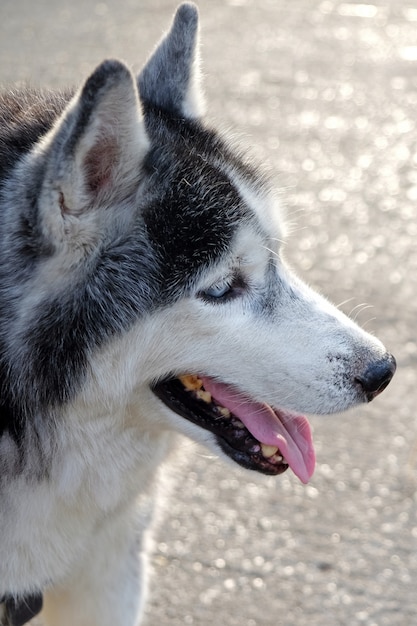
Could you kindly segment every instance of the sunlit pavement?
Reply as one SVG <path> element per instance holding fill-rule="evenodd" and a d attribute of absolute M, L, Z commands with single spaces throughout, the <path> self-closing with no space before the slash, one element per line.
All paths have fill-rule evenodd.
<path fill-rule="evenodd" d="M 417 7 L 401 0 L 362 4 L 322 0 L 206 0 L 201 5 L 203 60 L 210 119 L 239 135 L 275 171 L 289 218 L 290 234 L 285 255 L 301 275 L 379 337 L 397 357 L 399 371 L 390 387 L 372 404 L 333 418 L 312 417 L 319 465 L 307 488 L 289 474 L 273 479 L 247 474 L 186 443 L 181 453 L 185 467 L 167 505 L 153 551 L 153 579 L 146 626 L 212 625 L 233 626 L 412 626 L 417 623 L 417 530 L 416 507 L 417 459 L 416 293 L 417 277 Z M 79 81 L 104 57 L 120 56 L 138 69 L 167 24 L 177 3 L 172 0 L 113 0 L 109 2 L 0 0 L 0 82 L 27 81 L 59 87 Z"/>

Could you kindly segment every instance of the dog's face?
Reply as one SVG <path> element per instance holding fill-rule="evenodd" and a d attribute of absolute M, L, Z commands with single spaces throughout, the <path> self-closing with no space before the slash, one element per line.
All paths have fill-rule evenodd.
<path fill-rule="evenodd" d="M 10 309 L 6 354 L 13 356 L 13 392 L 19 397 L 31 382 L 32 396 L 26 401 L 41 410 L 64 406 L 81 396 L 84 403 L 128 404 L 140 399 L 139 414 L 150 429 L 154 423 L 178 430 L 219 449 L 247 468 L 278 475 L 289 466 L 306 482 L 314 468 L 314 452 L 307 420 L 297 412 L 332 413 L 373 398 L 387 385 L 395 369 L 394 360 L 379 343 L 296 278 L 282 262 L 279 213 L 274 196 L 258 171 L 201 123 L 202 106 L 198 83 L 196 35 L 198 14 L 192 5 L 181 5 L 171 30 L 151 57 L 136 82 L 124 64 L 108 60 L 95 71 L 50 131 L 21 162 L 5 192 L 10 207 L 2 264 Z M 11 267 L 20 280 L 10 282 Z"/>
<path fill-rule="evenodd" d="M 158 313 L 153 360 L 157 367 L 157 383 L 151 385 L 152 392 L 167 406 L 163 408 L 151 400 L 154 413 L 164 412 L 167 423 L 200 441 L 213 443 L 241 465 L 269 474 L 280 474 L 289 465 L 302 481 L 307 482 L 314 468 L 314 452 L 308 423 L 300 412 L 333 413 L 372 399 L 388 384 L 394 370 L 393 361 L 379 342 L 363 331 L 325 300 L 297 279 L 286 267 L 277 250 L 271 250 L 272 239 L 255 221 L 237 229 L 228 253 L 222 261 L 201 276 L 187 296 Z M 184 417 L 197 428 L 185 423 Z"/>

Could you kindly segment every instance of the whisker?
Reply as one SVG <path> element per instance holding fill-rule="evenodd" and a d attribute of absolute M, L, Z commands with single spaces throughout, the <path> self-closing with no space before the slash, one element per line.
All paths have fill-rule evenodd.
<path fill-rule="evenodd" d="M 355 321 L 356 321 L 359 315 L 365 310 L 374 307 L 371 305 L 366 303 L 362 303 L 357 305 L 350 311 L 349 316 Z M 356 313 L 353 315 L 354 311 Z"/>
<path fill-rule="evenodd" d="M 364 327 L 371 322 L 375 321 L 376 319 L 376 317 L 373 317 L 363 322 L 361 322 L 361 323 L 362 328 L 366 328 Z"/>
<path fill-rule="evenodd" d="M 264 249 L 273 255 L 274 257 L 279 258 L 279 253 L 276 251 L 272 249 L 267 246 L 264 245 L 263 248 Z"/>
<path fill-rule="evenodd" d="M 343 301 L 336 305 L 334 306 L 339 309 L 346 304 L 347 304 L 353 301 L 354 300 L 354 296 Z"/>

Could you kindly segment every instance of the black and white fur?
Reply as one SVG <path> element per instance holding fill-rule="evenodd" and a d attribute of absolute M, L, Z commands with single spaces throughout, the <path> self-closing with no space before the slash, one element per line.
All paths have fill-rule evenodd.
<path fill-rule="evenodd" d="M 372 398 L 374 388 L 393 374 L 393 361 L 381 344 L 296 278 L 285 266 L 279 254 L 282 231 L 276 199 L 264 177 L 202 121 L 203 105 L 199 84 L 196 7 L 186 3 L 178 9 L 173 25 L 136 80 L 120 61 L 104 61 L 75 94 L 25 90 L 2 94 L 0 101 L 0 596 L 7 600 L 0 623 L 23 623 L 15 606 L 22 600 L 43 593 L 45 624 L 59 626 L 136 626 L 140 620 L 146 589 L 145 557 L 148 527 L 152 519 L 159 470 L 179 432 L 221 453 L 213 435 L 172 412 L 151 392 L 154 381 L 188 372 L 202 372 L 237 386 L 256 399 L 299 411 L 331 414 Z"/>

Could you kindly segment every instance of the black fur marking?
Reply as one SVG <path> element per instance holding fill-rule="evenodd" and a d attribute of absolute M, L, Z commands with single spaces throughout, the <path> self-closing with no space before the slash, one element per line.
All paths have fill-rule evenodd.
<path fill-rule="evenodd" d="M 229 155 L 227 148 L 216 134 L 196 122 L 173 120 L 170 116 L 147 105 L 145 118 L 149 134 L 155 141 L 156 147 L 149 152 L 144 164 L 145 171 L 149 179 L 148 186 L 149 201 L 143 212 L 146 228 L 151 244 L 157 254 L 162 285 L 169 290 L 190 282 L 191 277 L 195 278 L 203 267 L 220 260 L 229 249 L 237 223 L 243 224 L 253 218 L 222 166 Z"/>
<path fill-rule="evenodd" d="M 178 171 L 171 182 L 172 185 L 160 199 L 145 209 L 144 217 L 150 241 L 160 260 L 159 267 L 162 284 L 168 289 L 177 287 L 190 279 L 200 269 L 215 259 L 220 259 L 227 249 L 233 234 L 232 224 L 236 220 L 239 210 L 240 200 L 229 181 L 215 172 L 208 166 L 204 166 L 205 181 L 208 186 L 212 185 L 213 191 L 207 198 L 202 197 L 207 191 L 202 191 L 195 178 L 196 170 Z"/>
<path fill-rule="evenodd" d="M 49 301 L 42 303 L 32 316 L 33 322 L 27 329 L 23 338 L 28 352 L 28 363 L 25 375 L 31 382 L 31 390 L 28 399 L 31 405 L 44 409 L 62 404 L 71 399 L 79 388 L 86 374 L 88 355 L 112 337 L 129 329 L 136 320 L 152 307 L 155 300 L 156 277 L 152 280 L 152 264 L 146 243 L 140 242 L 139 235 L 131 238 L 102 251 L 82 284 L 74 285 L 70 293 L 62 293 Z M 149 282 L 142 279 L 145 275 L 149 277 Z"/>
<path fill-rule="evenodd" d="M 6 430 L 10 434 L 17 444 L 21 437 L 21 432 L 20 430 L 23 425 L 22 420 L 18 417 L 17 412 L 8 401 L 3 380 L 2 380 L 2 387 L 0 409 L 0 437 Z"/>

